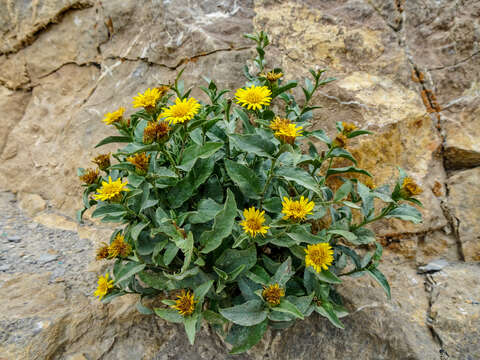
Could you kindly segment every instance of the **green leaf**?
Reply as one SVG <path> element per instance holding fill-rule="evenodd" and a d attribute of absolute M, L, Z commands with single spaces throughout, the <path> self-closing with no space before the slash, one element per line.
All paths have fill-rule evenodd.
<path fill-rule="evenodd" d="M 388 299 L 391 299 L 391 293 L 389 284 L 386 278 L 382 272 L 376 268 L 372 269 L 367 269 L 367 271 L 382 287 L 385 291 L 387 295 Z"/>
<path fill-rule="evenodd" d="M 322 306 L 315 306 L 315 311 L 321 315 L 325 317 L 335 326 L 341 329 L 344 329 L 345 327 L 341 321 L 338 318 L 335 312 L 331 303 L 327 302 L 322 302 Z"/>
<path fill-rule="evenodd" d="M 384 217 L 387 218 L 398 218 L 402 220 L 410 221 L 416 224 L 421 223 L 422 221 L 422 216 L 420 212 L 414 207 L 406 204 L 401 204 L 396 208 L 389 212 L 387 216 Z"/>
<path fill-rule="evenodd" d="M 210 280 L 202 284 L 196 288 L 195 288 L 194 292 L 194 296 L 197 302 L 202 303 L 204 298 L 209 291 L 212 286 L 214 282 L 214 280 Z"/>
<path fill-rule="evenodd" d="M 302 226 L 294 226 L 287 235 L 291 238 L 296 241 L 297 244 L 305 243 L 310 244 L 316 244 L 322 242 L 326 242 L 326 239 L 317 235 L 314 235 L 308 231 Z"/>
<path fill-rule="evenodd" d="M 352 184 L 350 181 L 346 181 L 345 183 L 341 185 L 339 189 L 336 192 L 333 201 L 336 202 L 341 200 L 348 196 L 352 189 Z"/>
<path fill-rule="evenodd" d="M 156 315 L 165 320 L 169 322 L 178 323 L 183 323 L 184 319 L 182 315 L 180 315 L 178 311 L 172 309 L 156 308 L 155 307 L 154 311 Z"/>
<path fill-rule="evenodd" d="M 224 317 L 217 313 L 211 310 L 206 310 L 202 312 L 204 319 L 209 323 L 213 325 L 218 325 L 222 326 L 228 322 Z"/>
<path fill-rule="evenodd" d="M 272 99 L 273 99 L 279 95 L 297 86 L 297 82 L 293 81 L 292 81 L 288 83 L 287 84 L 274 89 L 272 93 Z"/>
<path fill-rule="evenodd" d="M 142 314 L 146 315 L 150 315 L 153 314 L 153 311 L 149 308 L 145 306 L 141 303 L 141 300 L 140 300 L 136 303 L 136 307 L 138 311 Z"/>
<path fill-rule="evenodd" d="M 254 299 L 255 300 L 250 300 L 240 305 L 238 305 L 228 308 L 218 310 L 222 316 L 236 324 L 243 326 L 252 326 L 260 323 L 264 321 L 267 316 L 267 312 L 264 306 L 262 301 Z"/>
<path fill-rule="evenodd" d="M 170 280 L 168 279 L 160 273 L 156 273 L 143 271 L 138 273 L 138 276 L 142 282 L 155 289 L 160 290 L 168 290 Z"/>
<path fill-rule="evenodd" d="M 228 174 L 235 184 L 238 185 L 243 194 L 244 194 L 250 198 L 255 199 L 260 198 L 259 194 L 262 192 L 262 188 L 260 180 L 257 176 L 254 171 L 247 167 L 243 165 L 233 161 L 225 159 L 225 167 Z"/>
<path fill-rule="evenodd" d="M 142 222 L 137 224 L 132 228 L 131 235 L 132 239 L 136 241 L 137 240 L 140 233 L 145 227 L 149 225 L 149 223 Z"/>
<path fill-rule="evenodd" d="M 267 285 L 271 282 L 269 274 L 264 270 L 261 266 L 255 265 L 252 269 L 245 274 L 245 276 L 256 283 L 263 285 Z"/>
<path fill-rule="evenodd" d="M 281 299 L 280 304 L 277 306 L 271 308 L 271 310 L 288 314 L 300 319 L 304 320 L 304 316 L 300 310 L 293 304 L 287 300 L 285 299 Z"/>
<path fill-rule="evenodd" d="M 204 223 L 209 221 L 213 219 L 223 208 L 223 206 L 212 199 L 208 198 L 209 199 L 202 199 L 199 203 L 197 211 L 191 212 L 188 219 L 189 219 L 190 223 L 195 224 Z"/>
<path fill-rule="evenodd" d="M 167 244 L 165 252 L 163 258 L 164 263 L 168 266 L 175 257 L 179 250 L 179 249 L 175 244 L 170 242 L 170 243 Z"/>
<path fill-rule="evenodd" d="M 292 268 L 292 262 L 290 257 L 288 257 L 280 266 L 275 273 L 271 280 L 272 285 L 276 283 L 280 285 L 278 286 L 284 287 L 288 280 L 293 276 L 295 272 Z"/>
<path fill-rule="evenodd" d="M 223 147 L 223 143 L 217 142 L 207 142 L 203 145 L 194 144 L 185 149 L 182 160 L 182 163 L 176 167 L 187 172 L 191 170 L 195 163 L 197 159 L 201 158 L 204 159 L 209 157 L 221 148 Z"/>
<path fill-rule="evenodd" d="M 335 168 L 331 168 L 327 170 L 326 177 L 337 174 L 346 173 L 358 173 L 366 175 L 370 177 L 371 177 L 371 174 L 365 170 L 356 168 L 355 166 L 349 166 L 347 167 Z"/>
<path fill-rule="evenodd" d="M 215 218 L 212 230 L 203 233 L 200 238 L 200 243 L 204 246 L 201 252 L 204 253 L 208 253 L 214 250 L 220 246 L 223 239 L 230 235 L 233 227 L 234 222 L 237 212 L 237 208 L 234 195 L 229 188 L 227 191 L 227 198 L 223 210 L 218 213 Z"/>
<path fill-rule="evenodd" d="M 215 262 L 215 265 L 220 268 L 227 273 L 231 273 L 235 271 L 240 265 L 245 265 L 244 272 L 249 270 L 256 264 L 257 258 L 256 246 L 252 246 L 244 250 L 226 249 Z"/>
<path fill-rule="evenodd" d="M 132 140 L 130 137 L 126 136 L 110 136 L 106 138 L 105 138 L 96 145 L 95 148 L 100 147 L 100 146 L 112 143 L 128 143 L 132 141 Z"/>
<path fill-rule="evenodd" d="M 331 151 L 330 155 L 326 158 L 330 158 L 339 157 L 345 158 L 351 161 L 356 165 L 357 165 L 357 161 L 356 160 L 350 152 L 342 148 L 335 148 Z"/>
<path fill-rule="evenodd" d="M 359 228 L 354 230 L 354 234 L 358 237 L 357 238 L 353 243 L 358 244 L 367 244 L 372 242 L 375 241 L 375 234 L 372 230 L 364 228 Z"/>
<path fill-rule="evenodd" d="M 268 320 L 266 319 L 257 325 L 246 327 L 235 325 L 231 328 L 228 336 L 227 341 L 233 345 L 233 347 L 229 354 L 239 354 L 244 352 L 251 348 L 259 342 L 262 338 L 266 331 L 268 327 Z"/>
<path fill-rule="evenodd" d="M 328 231 L 328 233 L 333 234 L 339 235 L 343 237 L 348 241 L 352 242 L 353 244 L 357 240 L 357 236 L 353 233 L 345 230 L 340 230 L 332 229 Z"/>
<path fill-rule="evenodd" d="M 122 215 L 126 213 L 125 207 L 119 204 L 104 204 L 106 205 L 97 206 L 97 207 L 92 214 L 93 219 L 94 218 L 101 217 L 106 215 L 110 215 L 115 216 Z"/>
<path fill-rule="evenodd" d="M 272 142 L 265 139 L 259 135 L 253 134 L 247 134 L 243 135 L 237 134 L 229 134 L 229 137 L 233 145 L 241 151 L 243 152 L 252 153 L 262 157 L 271 157 L 275 150 L 275 146 Z"/>
<path fill-rule="evenodd" d="M 325 133 L 323 130 L 314 130 L 314 131 L 307 133 L 306 131 L 306 136 L 312 136 L 325 143 L 329 145 L 331 145 L 332 141 Z"/>
<path fill-rule="evenodd" d="M 128 262 L 128 263 L 122 266 L 120 270 L 119 270 L 115 279 L 115 284 L 118 284 L 143 270 L 145 268 L 146 264 L 139 264 L 135 262 Z"/>
<path fill-rule="evenodd" d="M 348 134 L 347 133 L 347 138 L 351 138 L 366 134 L 373 134 L 372 132 L 365 130 L 357 130 L 353 131 Z"/>
<path fill-rule="evenodd" d="M 195 313 L 191 315 L 186 317 L 185 317 L 183 322 L 188 339 L 191 345 L 195 344 L 194 343 L 196 331 L 196 327 L 199 316 L 199 314 Z"/>
<path fill-rule="evenodd" d="M 334 274 L 328 270 L 322 270 L 320 273 L 310 268 L 309 267 L 309 271 L 310 271 L 320 280 L 327 283 L 334 284 L 339 284 L 342 282 L 341 279 Z"/>
<path fill-rule="evenodd" d="M 197 275 L 200 271 L 200 268 L 196 266 L 186 271 L 179 273 L 171 274 L 163 273 L 165 277 L 172 280 L 179 281 L 189 277 Z"/>
<path fill-rule="evenodd" d="M 311 190 L 320 195 L 320 191 L 318 185 L 312 176 L 307 172 L 299 168 L 284 167 L 280 167 L 280 168 L 276 170 L 275 175 L 288 181 L 292 181 L 310 190 Z"/>

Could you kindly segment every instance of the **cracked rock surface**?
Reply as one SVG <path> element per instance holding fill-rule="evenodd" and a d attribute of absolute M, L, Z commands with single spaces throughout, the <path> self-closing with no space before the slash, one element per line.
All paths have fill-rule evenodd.
<path fill-rule="evenodd" d="M 253 47 L 241 34 L 263 29 L 272 37 L 268 57 L 270 67 L 283 67 L 287 80 L 307 76 L 309 67 L 327 67 L 336 81 L 323 88 L 313 100 L 323 107 L 315 112 L 315 126 L 332 133 L 336 121 L 351 121 L 376 133 L 352 143 L 350 150 L 379 184 L 391 182 L 400 165 L 421 184 L 424 222 L 418 226 L 394 220 L 374 225 L 386 252 L 382 268 L 392 284 L 392 300 L 387 302 L 380 288 L 365 278 L 349 280 L 339 288 L 353 314 L 344 319 L 346 330 L 339 331 L 315 316 L 282 333 L 272 332 L 249 353 L 235 359 L 441 359 L 476 359 L 480 353 L 479 324 L 480 196 L 478 186 L 480 179 L 480 3 L 475 0 L 252 0 L 193 1 L 187 0 L 153 1 L 45 0 L 25 1 L 6 0 L 0 3 L 0 84 L 0 189 L 16 193 L 0 192 L 0 306 L 0 359 L 228 359 L 227 350 L 220 340 L 204 328 L 194 348 L 188 346 L 182 329 L 136 312 L 134 296 L 118 299 L 104 307 L 90 297 L 97 277 L 106 267 L 94 261 L 94 250 L 112 231 L 93 222 L 81 227 L 70 220 L 81 203 L 81 188 L 76 176 L 76 167 L 87 167 L 91 158 L 100 152 L 92 147 L 111 132 L 101 121 L 102 115 L 121 106 L 129 108 L 134 95 L 146 88 L 173 81 L 179 69 L 185 68 L 184 79 L 190 86 L 202 85 L 202 76 L 218 80 L 219 85 L 232 90 L 243 85 L 242 64 L 253 55 Z M 417 274 L 417 267 L 442 259 L 449 264 L 436 273 Z"/>

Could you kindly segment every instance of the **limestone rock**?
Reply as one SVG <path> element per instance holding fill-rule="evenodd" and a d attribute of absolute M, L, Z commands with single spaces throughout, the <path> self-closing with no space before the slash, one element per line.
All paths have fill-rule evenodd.
<path fill-rule="evenodd" d="M 458 172 L 451 176 L 448 180 L 449 197 L 448 198 L 448 209 L 455 221 L 457 235 L 461 243 L 462 250 L 465 260 L 472 261 L 480 261 L 480 215 L 479 211 L 480 207 L 480 197 L 478 184 L 480 183 L 480 168 L 467 170 Z"/>
<path fill-rule="evenodd" d="M 46 208 L 46 204 L 45 200 L 41 198 L 38 194 L 35 194 L 23 193 L 20 198 L 19 206 L 30 216 L 34 217 L 33 216 L 42 211 Z"/>

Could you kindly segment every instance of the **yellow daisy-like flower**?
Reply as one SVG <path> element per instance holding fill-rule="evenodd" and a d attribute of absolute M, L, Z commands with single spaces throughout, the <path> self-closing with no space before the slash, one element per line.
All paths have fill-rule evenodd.
<path fill-rule="evenodd" d="M 302 196 L 301 195 L 300 200 L 293 200 L 286 197 L 283 198 L 282 207 L 282 213 L 285 214 L 283 218 L 284 220 L 291 219 L 296 221 L 301 220 L 305 220 L 307 215 L 312 214 L 315 204 L 313 201 L 310 201 Z"/>
<path fill-rule="evenodd" d="M 98 177 L 99 173 L 98 169 L 93 170 L 95 169 L 88 168 L 90 169 L 86 169 L 83 175 L 79 177 L 81 181 L 88 185 L 95 183 Z"/>
<path fill-rule="evenodd" d="M 237 90 L 235 96 L 237 100 L 237 103 L 244 107 L 255 110 L 260 109 L 264 106 L 269 106 L 271 99 L 271 91 L 265 86 L 257 86 L 253 85 L 250 87 L 245 89 L 241 88 Z"/>
<path fill-rule="evenodd" d="M 302 136 L 302 132 L 301 131 L 302 127 L 300 125 L 298 128 L 295 124 L 292 123 L 288 124 L 281 125 L 275 133 L 275 136 L 284 142 L 292 145 L 297 137 Z"/>
<path fill-rule="evenodd" d="M 113 288 L 113 280 L 109 280 L 109 275 L 108 273 L 104 276 L 106 277 L 101 276 L 99 277 L 98 282 L 97 290 L 94 292 L 94 296 L 100 297 L 99 298 L 99 300 L 103 300 L 101 299 L 108 293 L 111 288 Z"/>
<path fill-rule="evenodd" d="M 145 153 L 138 153 L 133 156 L 127 158 L 126 160 L 134 165 L 135 165 L 136 171 L 139 175 L 143 175 L 146 174 L 147 170 L 148 170 L 149 164 L 150 155 L 146 155 Z"/>
<path fill-rule="evenodd" d="M 343 129 L 343 133 L 347 135 L 356 130 L 357 130 L 357 126 L 351 123 L 346 122 L 342 122 Z"/>
<path fill-rule="evenodd" d="M 401 193 L 403 197 L 408 198 L 412 197 L 413 196 L 421 194 L 423 191 L 420 186 L 417 185 L 413 179 L 409 177 L 405 177 L 402 184 Z"/>
<path fill-rule="evenodd" d="M 155 107 L 157 102 L 160 98 L 161 96 L 161 92 L 158 88 L 154 88 L 152 89 L 148 88 L 143 94 L 139 93 L 138 94 L 133 100 L 133 107 L 136 108 L 143 107 L 147 110 L 153 110 Z"/>
<path fill-rule="evenodd" d="M 193 312 L 195 308 L 195 303 L 198 301 L 195 301 L 194 296 L 190 291 L 185 292 L 184 290 L 181 290 L 181 294 L 177 296 L 177 300 L 175 300 L 175 305 L 171 305 L 172 308 L 178 311 L 181 315 L 185 317 L 191 315 Z"/>
<path fill-rule="evenodd" d="M 279 286 L 280 285 L 276 283 L 263 288 L 265 289 L 262 292 L 262 296 L 264 300 L 272 306 L 276 306 L 280 304 L 280 302 L 281 298 L 285 296 L 285 292 L 284 289 Z"/>
<path fill-rule="evenodd" d="M 125 111 L 125 109 L 124 107 L 120 107 L 119 109 L 111 113 L 110 112 L 104 115 L 104 119 L 102 121 L 106 123 L 108 125 L 118 122 L 121 120 L 123 115 Z"/>
<path fill-rule="evenodd" d="M 158 117 L 159 121 L 162 117 L 171 124 L 183 123 L 187 121 L 192 119 L 200 110 L 201 106 L 195 98 L 183 99 L 178 98 L 175 100 L 175 104 L 171 105 L 172 106 L 162 108 L 162 113 Z"/>
<path fill-rule="evenodd" d="M 259 232 L 263 237 L 267 232 L 267 230 L 271 227 L 267 226 L 263 226 L 265 219 L 264 217 L 265 211 L 259 212 L 261 211 L 254 208 L 256 207 L 252 207 L 248 209 L 244 209 L 243 215 L 244 213 L 245 220 L 241 221 L 239 225 L 243 226 L 245 233 L 249 234 L 254 238 Z"/>
<path fill-rule="evenodd" d="M 307 249 L 304 249 L 306 253 L 305 260 L 306 266 L 312 266 L 316 272 L 321 272 L 322 269 L 327 270 L 329 266 L 333 263 L 334 258 L 333 257 L 334 251 L 328 243 L 317 243 L 319 244 L 309 245 L 308 244 Z"/>
<path fill-rule="evenodd" d="M 126 180 L 123 184 L 120 178 L 112 182 L 110 175 L 108 183 L 102 180 L 102 187 L 99 189 L 97 189 L 97 194 L 93 195 L 94 199 L 103 201 L 110 200 L 116 200 L 123 191 L 131 191 L 126 187 L 128 183 Z"/>
<path fill-rule="evenodd" d="M 130 244 L 126 243 L 124 240 L 124 236 L 120 234 L 117 234 L 115 238 L 112 242 L 108 248 L 108 253 L 110 258 L 121 257 L 123 258 L 128 256 L 132 252 L 132 248 Z"/>
<path fill-rule="evenodd" d="M 272 130 L 277 131 L 282 128 L 284 128 L 291 124 L 290 120 L 286 118 L 281 118 L 277 116 L 273 119 L 269 125 L 269 126 Z"/>
<path fill-rule="evenodd" d="M 260 76 L 266 78 L 268 81 L 273 82 L 279 79 L 284 75 L 282 74 L 284 73 L 280 72 L 271 71 L 265 74 L 265 73 L 260 74 Z"/>

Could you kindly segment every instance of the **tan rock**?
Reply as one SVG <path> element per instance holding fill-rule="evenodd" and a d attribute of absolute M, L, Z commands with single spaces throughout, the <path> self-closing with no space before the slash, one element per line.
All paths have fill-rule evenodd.
<path fill-rule="evenodd" d="M 29 216 L 33 216 L 42 211 L 46 208 L 46 203 L 44 199 L 37 194 L 21 193 L 19 196 L 19 205 Z"/>
<path fill-rule="evenodd" d="M 450 213 L 454 220 L 458 237 L 461 244 L 462 250 L 465 260 L 472 261 L 480 261 L 480 230 L 479 226 L 480 222 L 480 197 L 478 184 L 480 183 L 480 168 L 476 168 L 470 170 L 460 171 L 449 177 L 447 185 L 448 185 L 449 193 L 447 205 Z"/>

